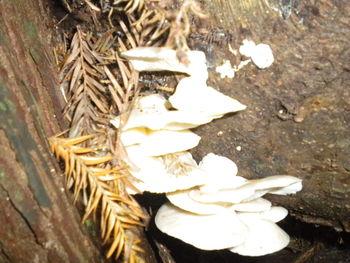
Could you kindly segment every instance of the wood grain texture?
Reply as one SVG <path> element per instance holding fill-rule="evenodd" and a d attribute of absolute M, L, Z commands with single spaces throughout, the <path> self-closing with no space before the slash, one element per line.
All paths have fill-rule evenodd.
<path fill-rule="evenodd" d="M 0 262 L 7 262 L 105 262 L 104 258 L 88 236 L 85 228 L 81 227 L 79 215 L 62 188 L 63 184 L 63 178 L 59 169 L 48 148 L 47 137 L 59 131 L 55 115 L 61 110 L 53 105 L 58 105 L 54 68 L 51 58 L 51 52 L 47 45 L 49 33 L 46 28 L 47 14 L 43 1 L 15 1 L 0 1 L 0 116 L 0 217 Z"/>

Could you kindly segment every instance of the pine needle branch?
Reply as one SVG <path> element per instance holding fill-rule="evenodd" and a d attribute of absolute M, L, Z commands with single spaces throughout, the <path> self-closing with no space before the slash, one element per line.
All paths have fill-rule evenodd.
<path fill-rule="evenodd" d="M 67 186 L 73 189 L 74 202 L 76 202 L 83 191 L 87 192 L 88 196 L 83 222 L 92 214 L 96 215 L 98 208 L 101 214 L 100 223 L 101 236 L 104 244 L 109 244 L 109 249 L 107 253 L 107 259 L 113 255 L 117 258 L 121 258 L 123 255 L 124 262 L 144 262 L 138 255 L 143 250 L 136 245 L 139 241 L 137 234 L 137 228 L 144 225 L 143 222 L 146 217 L 136 201 L 129 195 L 125 191 L 123 180 L 127 180 L 128 172 L 120 167 L 108 169 L 103 167 L 112 159 L 112 156 L 106 155 L 98 155 L 94 149 L 80 146 L 78 145 L 97 136 L 95 135 L 86 135 L 81 137 L 71 138 L 66 138 L 50 137 L 49 142 L 52 150 L 58 158 L 64 160 L 65 164 L 65 171 Z"/>
<path fill-rule="evenodd" d="M 104 62 L 103 57 L 95 50 L 91 35 L 84 33 L 78 28 L 76 33 L 72 39 L 71 48 L 69 55 L 64 62 L 61 71 L 61 89 L 65 91 L 65 95 L 67 102 L 64 113 L 71 122 L 70 138 L 91 133 L 95 130 L 99 123 L 106 124 L 102 116 L 108 113 L 108 103 L 104 95 L 106 88 L 98 79 L 103 78 L 103 70 L 99 65 Z"/>

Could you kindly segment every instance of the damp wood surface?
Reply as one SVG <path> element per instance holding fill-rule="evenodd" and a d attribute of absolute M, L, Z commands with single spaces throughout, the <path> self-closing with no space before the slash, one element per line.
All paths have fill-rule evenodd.
<path fill-rule="evenodd" d="M 225 94 L 235 98 L 248 106 L 246 110 L 201 127 L 196 130 L 203 138 L 202 143 L 194 151 L 199 159 L 208 152 L 224 155 L 234 160 L 239 167 L 239 175 L 249 178 L 255 178 L 280 174 L 288 174 L 300 177 L 303 181 L 304 189 L 296 195 L 269 199 L 287 208 L 291 214 L 306 222 L 329 226 L 341 231 L 350 231 L 350 171 L 349 167 L 350 139 L 350 51 L 349 47 L 350 31 L 350 1 L 225 1 L 200 1 L 210 14 L 210 19 L 198 25 L 197 31 L 204 34 L 192 34 L 190 41 L 193 48 L 203 50 L 206 54 L 211 72 L 208 83 Z M 239 58 L 230 52 L 228 45 L 236 50 L 244 39 L 269 44 L 273 51 L 276 62 L 270 67 L 261 71 L 251 63 L 237 73 L 234 79 L 221 79 L 214 67 L 222 64 L 224 59 L 230 60 L 232 64 L 238 65 Z M 278 3 L 294 3 L 289 11 Z"/>
<path fill-rule="evenodd" d="M 104 256 L 94 244 L 88 234 L 87 228 L 81 226 L 79 215 L 73 205 L 71 199 L 62 188 L 64 183 L 61 171 L 49 150 L 46 137 L 57 133 L 61 130 L 58 126 L 59 121 L 55 118 L 60 112 L 56 88 L 54 64 L 52 60 L 52 51 L 48 43 L 49 32 L 46 27 L 48 22 L 48 16 L 45 1 L 14 1 L 0 1 L 0 160 L 0 262 L 8 263 L 27 262 L 104 262 Z"/>

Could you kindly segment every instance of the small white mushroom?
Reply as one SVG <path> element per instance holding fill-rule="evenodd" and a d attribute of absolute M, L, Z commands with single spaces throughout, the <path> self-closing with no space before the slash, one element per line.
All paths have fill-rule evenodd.
<path fill-rule="evenodd" d="M 251 58 L 253 62 L 258 68 L 263 69 L 268 67 L 272 65 L 274 61 L 274 57 L 271 49 L 269 45 L 265 44 L 258 44 L 255 48 L 253 53 L 251 56 Z"/>
<path fill-rule="evenodd" d="M 201 51 L 186 51 L 182 54 L 186 59 L 186 63 L 183 63 L 179 60 L 177 51 L 173 49 L 165 47 L 140 47 L 131 49 L 122 53 L 122 57 L 126 58 L 130 61 L 134 68 L 138 71 L 167 71 L 187 73 L 187 74 L 192 75 L 200 74 L 206 78 L 208 77 L 205 54 Z"/>
<path fill-rule="evenodd" d="M 162 232 L 179 239 L 198 248 L 205 250 L 211 250 L 224 249 L 237 246 L 241 244 L 246 240 L 247 228 L 238 218 L 234 211 L 227 210 L 213 215 L 200 215 L 184 211 L 166 202 L 159 210 L 155 218 L 156 225 Z"/>
<path fill-rule="evenodd" d="M 261 43 L 257 45 L 252 41 L 247 40 L 243 40 L 243 44 L 240 46 L 239 51 L 242 55 L 249 57 L 250 57 L 253 62 L 258 68 L 263 69 L 268 67 L 272 65 L 274 61 L 274 58 L 273 53 L 269 45 Z"/>
<path fill-rule="evenodd" d="M 268 254 L 273 253 L 282 249 L 288 245 L 290 239 L 288 235 L 279 227 L 274 223 L 270 221 L 266 220 L 256 220 L 254 221 L 244 222 L 248 228 L 248 235 L 243 243 L 230 249 L 230 251 L 246 256 L 262 256 Z"/>
<path fill-rule="evenodd" d="M 177 109 L 183 111 L 193 111 L 206 114 L 207 116 L 211 116 L 214 118 L 218 118 L 222 117 L 226 113 L 239 111 L 243 110 L 247 107 L 236 100 L 223 94 L 216 90 L 206 85 L 206 81 L 201 78 L 188 77 L 181 80 L 178 85 L 175 92 L 169 99 L 172 106 Z"/>

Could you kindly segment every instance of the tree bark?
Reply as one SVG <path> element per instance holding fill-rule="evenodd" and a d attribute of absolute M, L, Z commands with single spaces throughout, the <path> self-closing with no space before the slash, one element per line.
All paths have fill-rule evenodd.
<path fill-rule="evenodd" d="M 205 51 L 211 68 L 210 84 L 224 93 L 237 99 L 248 106 L 247 110 L 198 128 L 198 133 L 204 137 L 201 145 L 194 151 L 199 159 L 209 151 L 229 157 L 237 162 L 240 175 L 249 178 L 254 178 L 280 174 L 290 174 L 303 179 L 304 190 L 296 195 L 283 197 L 271 197 L 275 202 L 288 208 L 292 214 L 307 222 L 331 226 L 338 230 L 350 231 L 350 164 L 349 160 L 350 148 L 350 73 L 350 51 L 349 47 L 350 31 L 350 2 L 341 0 L 333 1 L 301 1 L 203 0 L 202 4 L 212 17 L 198 29 L 205 35 L 192 34 L 191 46 Z M 232 64 L 239 65 L 240 57 L 230 52 L 228 44 L 235 50 L 239 47 L 243 39 L 249 39 L 256 42 L 269 44 L 273 50 L 275 61 L 271 67 L 260 71 L 251 63 L 237 73 L 234 79 L 221 79 L 214 67 L 222 64 L 224 59 L 230 60 Z"/>
<path fill-rule="evenodd" d="M 10 0 L 12 1 L 0 1 L 0 154 L 0 262 L 8 263 L 27 262 L 76 262 L 105 262 L 104 257 L 93 243 L 87 234 L 86 228 L 80 226 L 80 218 L 71 201 L 67 196 L 63 188 L 63 176 L 49 149 L 46 138 L 60 132 L 57 117 L 61 108 L 57 94 L 57 84 L 55 76 L 52 52 L 48 45 L 50 33 L 46 27 L 49 23 L 47 8 L 42 1 Z"/>

